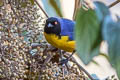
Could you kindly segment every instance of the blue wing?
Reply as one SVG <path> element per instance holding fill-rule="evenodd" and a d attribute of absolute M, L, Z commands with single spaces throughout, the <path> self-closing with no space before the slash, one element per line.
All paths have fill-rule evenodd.
<path fill-rule="evenodd" d="M 57 18 L 60 23 L 61 27 L 61 34 L 59 35 L 64 36 L 69 36 L 69 40 L 74 40 L 74 32 L 75 22 L 74 21 L 62 18 Z"/>

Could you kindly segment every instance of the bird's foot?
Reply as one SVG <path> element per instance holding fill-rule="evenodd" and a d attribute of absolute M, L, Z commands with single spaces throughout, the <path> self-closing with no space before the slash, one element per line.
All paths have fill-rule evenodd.
<path fill-rule="evenodd" d="M 70 59 L 75 52 L 75 49 L 70 56 L 66 59 L 62 59 L 59 63 L 60 65 L 67 64 Z"/>
<path fill-rule="evenodd" d="M 67 64 L 69 60 L 68 61 L 68 57 L 67 59 L 62 59 L 59 63 L 59 65 Z"/>

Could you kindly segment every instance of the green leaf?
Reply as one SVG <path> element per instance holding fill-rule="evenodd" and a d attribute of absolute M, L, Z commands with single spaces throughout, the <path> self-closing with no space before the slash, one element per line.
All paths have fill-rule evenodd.
<path fill-rule="evenodd" d="M 110 14 L 109 16 L 108 16 L 104 19 L 103 28 L 103 36 L 105 40 L 106 40 L 108 44 L 108 48 L 109 58 L 111 64 L 116 70 L 119 78 L 120 80 L 120 21 L 114 21 L 111 16 Z"/>
<path fill-rule="evenodd" d="M 109 8 L 103 3 L 98 1 L 95 1 L 94 3 L 96 7 L 95 8 L 96 13 L 98 17 L 100 20 L 101 22 L 104 18 L 104 17 L 110 14 Z"/>
<path fill-rule="evenodd" d="M 61 13 L 61 11 L 58 11 L 58 12 L 54 9 L 56 8 L 52 6 L 54 5 L 51 5 L 49 0 L 41 0 L 43 4 L 44 10 L 47 12 L 48 16 L 52 17 L 55 16 L 62 16 Z M 60 1 L 61 0 L 55 0 L 54 2 L 56 3 L 52 3 L 56 6 L 58 7 L 55 9 L 61 10 Z M 60 13 L 60 14 L 59 15 L 59 13 Z"/>
<path fill-rule="evenodd" d="M 108 7 L 106 7 L 103 3 L 96 1 L 98 2 L 94 2 L 95 6 L 95 9 L 94 10 L 90 9 L 87 11 L 81 8 L 78 12 L 77 18 L 76 21 L 75 33 L 76 47 L 78 54 L 83 62 L 86 64 L 87 64 L 91 61 L 93 57 L 99 55 L 99 52 L 100 44 L 102 40 L 101 29 L 102 29 L 101 24 L 105 16 L 109 14 L 110 13 L 108 9 Z"/>
<path fill-rule="evenodd" d="M 61 17 L 63 17 L 62 14 L 62 13 L 58 5 L 56 0 L 49 0 L 50 3 L 55 10 L 57 14 Z"/>
<path fill-rule="evenodd" d="M 90 9 L 87 11 L 81 8 L 78 13 L 76 20 L 75 35 L 77 49 L 78 55 L 79 55 L 81 60 L 86 64 L 87 64 L 91 61 L 93 57 L 98 55 L 99 53 L 99 48 L 98 44 L 99 45 L 101 41 L 101 37 L 99 36 L 100 34 L 100 22 L 96 14 L 95 10 Z"/>

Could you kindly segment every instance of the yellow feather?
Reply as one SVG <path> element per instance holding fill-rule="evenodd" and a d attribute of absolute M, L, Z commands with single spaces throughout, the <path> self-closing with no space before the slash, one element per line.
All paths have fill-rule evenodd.
<path fill-rule="evenodd" d="M 69 38 L 68 36 L 61 36 L 61 39 L 59 39 L 59 37 L 54 34 L 48 34 L 44 32 L 45 37 L 48 42 L 49 43 L 53 45 L 54 47 L 64 50 L 68 52 L 73 52 L 71 51 L 75 50 L 75 41 L 69 41 L 68 37 Z"/>

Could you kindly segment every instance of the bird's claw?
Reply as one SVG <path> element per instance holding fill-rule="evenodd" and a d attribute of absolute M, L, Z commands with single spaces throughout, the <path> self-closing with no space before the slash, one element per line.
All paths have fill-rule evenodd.
<path fill-rule="evenodd" d="M 59 63 L 59 65 L 67 64 L 68 63 L 68 59 L 62 59 Z"/>

